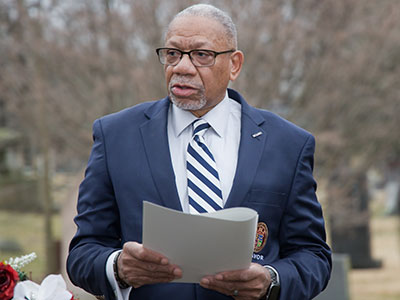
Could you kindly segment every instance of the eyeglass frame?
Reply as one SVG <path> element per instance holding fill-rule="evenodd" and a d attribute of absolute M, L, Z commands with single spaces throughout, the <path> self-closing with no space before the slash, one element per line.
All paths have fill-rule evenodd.
<path fill-rule="evenodd" d="M 189 56 L 190 60 L 194 66 L 199 67 L 210 67 L 214 65 L 215 65 L 216 59 L 217 56 L 222 54 L 231 53 L 237 51 L 236 49 L 232 49 L 218 52 L 218 51 L 211 50 L 207 49 L 195 49 L 188 51 L 183 51 L 176 48 L 162 47 L 156 49 L 156 52 L 158 56 L 160 63 L 164 65 L 171 66 L 175 66 L 179 64 L 183 57 L 183 55 L 187 54 Z M 198 65 L 193 59 L 191 55 L 191 53 L 196 51 L 204 51 L 209 52 L 213 54 L 213 63 L 209 65 Z M 173 64 L 163 63 L 161 60 L 160 54 L 158 53 L 162 50 L 174 50 L 180 53 L 179 61 L 178 59 L 176 63 L 177 64 Z"/>

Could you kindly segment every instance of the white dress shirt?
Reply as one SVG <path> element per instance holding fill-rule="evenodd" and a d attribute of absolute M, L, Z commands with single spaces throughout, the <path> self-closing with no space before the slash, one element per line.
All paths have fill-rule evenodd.
<path fill-rule="evenodd" d="M 201 118 L 208 122 L 211 127 L 205 133 L 203 137 L 215 160 L 220 179 L 223 199 L 223 203 L 225 204 L 230 192 L 235 174 L 237 163 L 240 139 L 241 119 L 241 105 L 237 102 L 229 98 L 227 94 L 225 98 L 215 107 Z M 192 122 L 198 118 L 188 111 L 183 110 L 171 104 L 168 115 L 168 139 L 171 158 L 175 176 L 175 182 L 183 211 L 188 213 L 189 209 L 187 185 L 186 156 L 188 144 L 192 138 L 193 130 Z"/>
<path fill-rule="evenodd" d="M 205 132 L 204 137 L 206 143 L 213 155 L 216 163 L 220 179 L 224 206 L 229 195 L 232 186 L 237 164 L 240 139 L 241 123 L 241 105 L 234 100 L 229 98 L 226 91 L 225 98 L 201 118 L 209 123 L 211 127 Z M 172 164 L 175 175 L 175 180 L 179 197 L 183 211 L 188 213 L 189 209 L 187 185 L 186 158 L 187 147 L 192 137 L 193 129 L 192 122 L 198 118 L 190 112 L 180 109 L 171 103 L 168 115 L 167 129 L 169 146 Z M 116 251 L 109 256 L 106 266 L 106 271 L 107 277 L 111 285 L 118 300 L 128 300 L 131 288 L 124 289 L 120 289 L 115 279 L 113 272 L 113 260 L 118 251 Z"/>

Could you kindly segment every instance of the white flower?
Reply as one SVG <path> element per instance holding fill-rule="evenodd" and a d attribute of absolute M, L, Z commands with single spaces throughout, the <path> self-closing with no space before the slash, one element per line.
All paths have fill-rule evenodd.
<path fill-rule="evenodd" d="M 37 256 L 35 252 L 32 252 L 32 253 L 19 257 L 14 258 L 10 258 L 7 262 L 6 260 L 6 264 L 8 264 L 13 268 L 16 270 L 21 270 L 21 268 L 33 261 L 33 260 L 37 258 Z"/>
<path fill-rule="evenodd" d="M 50 274 L 42 281 L 41 286 L 29 280 L 20 282 L 18 282 L 14 290 L 14 300 L 27 300 L 25 299 L 34 300 L 70 300 L 73 296 L 66 288 L 66 284 L 64 280 L 61 275 Z"/>

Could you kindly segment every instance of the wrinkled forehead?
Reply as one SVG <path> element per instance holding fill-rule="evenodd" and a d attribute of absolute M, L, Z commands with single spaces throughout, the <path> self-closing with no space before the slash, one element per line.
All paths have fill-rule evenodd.
<path fill-rule="evenodd" d="M 226 32 L 222 24 L 215 20 L 207 17 L 197 16 L 183 16 L 175 19 L 169 25 L 165 38 L 165 45 L 175 47 L 185 47 L 185 49 L 208 48 L 214 49 L 215 47 L 220 48 L 227 48 L 227 39 Z"/>

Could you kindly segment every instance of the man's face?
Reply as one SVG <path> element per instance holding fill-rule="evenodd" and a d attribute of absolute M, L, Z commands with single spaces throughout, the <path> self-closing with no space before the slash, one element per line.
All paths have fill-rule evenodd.
<path fill-rule="evenodd" d="M 179 63 L 175 66 L 165 66 L 165 73 L 167 86 L 170 98 L 177 106 L 183 109 L 188 110 L 198 116 L 203 115 L 216 105 L 224 98 L 227 86 L 231 77 L 231 53 L 226 54 L 218 55 L 214 65 L 210 67 L 197 67 L 193 65 L 188 55 L 184 55 Z M 232 46 L 228 44 L 225 34 L 223 26 L 218 22 L 208 18 L 195 16 L 178 17 L 170 26 L 165 42 L 165 47 L 174 48 L 184 51 L 189 51 L 195 49 L 205 49 L 219 52 L 232 49 Z"/>

